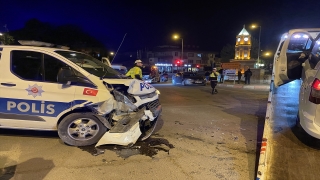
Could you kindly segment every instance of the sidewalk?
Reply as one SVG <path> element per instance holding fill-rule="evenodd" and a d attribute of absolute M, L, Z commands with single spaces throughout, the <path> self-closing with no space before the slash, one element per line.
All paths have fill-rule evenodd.
<path fill-rule="evenodd" d="M 268 84 L 266 81 L 262 83 L 263 82 L 257 83 L 259 82 L 254 82 L 249 85 L 244 84 L 243 80 L 241 83 L 242 84 L 237 84 L 237 80 L 234 85 L 234 81 L 226 81 L 223 83 L 218 83 L 218 85 L 216 86 L 220 87 L 235 88 L 239 89 L 243 88 L 243 89 L 260 90 L 270 90 L 270 81 Z M 159 83 L 156 84 L 171 84 L 172 82 L 170 77 L 169 80 L 165 82 Z M 207 85 L 210 85 L 210 82 L 207 82 Z"/>

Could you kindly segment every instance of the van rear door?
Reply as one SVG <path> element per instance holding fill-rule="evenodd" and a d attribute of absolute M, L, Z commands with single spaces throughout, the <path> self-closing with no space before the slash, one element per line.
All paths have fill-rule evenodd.
<path fill-rule="evenodd" d="M 302 71 L 302 64 L 308 57 L 315 43 L 318 38 L 320 32 L 320 28 L 315 28 L 313 29 L 294 29 L 283 35 L 279 44 L 278 49 L 274 57 L 274 83 L 275 87 L 279 86 L 292 81 L 296 79 L 300 79 Z"/>

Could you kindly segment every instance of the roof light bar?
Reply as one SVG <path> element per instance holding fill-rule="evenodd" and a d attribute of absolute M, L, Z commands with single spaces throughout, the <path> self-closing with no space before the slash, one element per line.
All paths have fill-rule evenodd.
<path fill-rule="evenodd" d="M 55 45 L 53 44 L 39 41 L 35 41 L 31 40 L 33 41 L 27 40 L 19 40 L 18 42 L 22 45 L 29 46 L 33 46 L 48 47 L 52 47 Z"/>
<path fill-rule="evenodd" d="M 60 45 L 56 45 L 51 43 L 44 42 L 31 40 L 19 40 L 18 42 L 22 45 L 26 46 L 30 46 L 45 47 L 53 47 L 62 49 L 66 49 L 67 50 L 71 48 L 69 47 Z"/>

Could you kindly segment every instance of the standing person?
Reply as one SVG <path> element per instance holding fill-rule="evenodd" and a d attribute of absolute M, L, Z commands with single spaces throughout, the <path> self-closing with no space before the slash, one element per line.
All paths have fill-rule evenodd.
<path fill-rule="evenodd" d="M 239 69 L 238 72 L 238 83 L 239 85 L 241 80 L 242 74 L 241 69 Z"/>
<path fill-rule="evenodd" d="M 134 68 L 133 66 L 126 74 L 126 76 L 128 76 L 134 79 L 137 79 L 142 80 L 142 69 L 141 69 L 143 65 L 142 61 L 140 60 L 136 60 L 134 64 Z"/>
<path fill-rule="evenodd" d="M 220 77 L 220 83 L 223 83 L 224 79 L 224 69 L 220 69 L 219 71 Z"/>
<path fill-rule="evenodd" d="M 209 80 L 210 72 L 208 71 L 205 72 L 206 81 L 208 82 Z"/>
<path fill-rule="evenodd" d="M 249 67 L 248 70 L 246 70 L 244 74 L 245 78 L 245 84 L 250 84 L 250 79 L 252 75 L 252 73 Z"/>
<path fill-rule="evenodd" d="M 212 94 L 214 93 L 218 93 L 218 92 L 215 88 L 217 84 L 218 80 L 219 73 L 218 73 L 216 68 L 213 68 L 212 73 L 210 75 L 209 79 L 211 84 L 212 90 Z"/>

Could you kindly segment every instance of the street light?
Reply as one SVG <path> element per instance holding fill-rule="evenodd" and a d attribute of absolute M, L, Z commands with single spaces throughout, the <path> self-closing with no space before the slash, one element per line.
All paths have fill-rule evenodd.
<path fill-rule="evenodd" d="M 258 67 L 265 66 L 266 61 L 265 57 L 266 58 L 270 57 L 271 53 L 269 52 L 265 52 L 267 53 L 261 54 L 262 55 L 258 57 L 263 57 L 265 58 L 261 59 L 261 62 L 257 63 L 257 65 Z"/>
<path fill-rule="evenodd" d="M 260 42 L 261 30 L 261 26 L 252 25 L 252 26 L 250 27 L 255 28 L 259 27 L 259 38 L 258 42 L 259 40 L 258 51 L 258 63 L 260 63 L 260 58 L 259 60 L 260 52 Z"/>
<path fill-rule="evenodd" d="M 182 46 L 181 51 L 181 59 L 183 62 L 183 38 L 180 38 L 179 35 L 174 35 L 173 38 L 176 39 L 181 39 Z"/>

